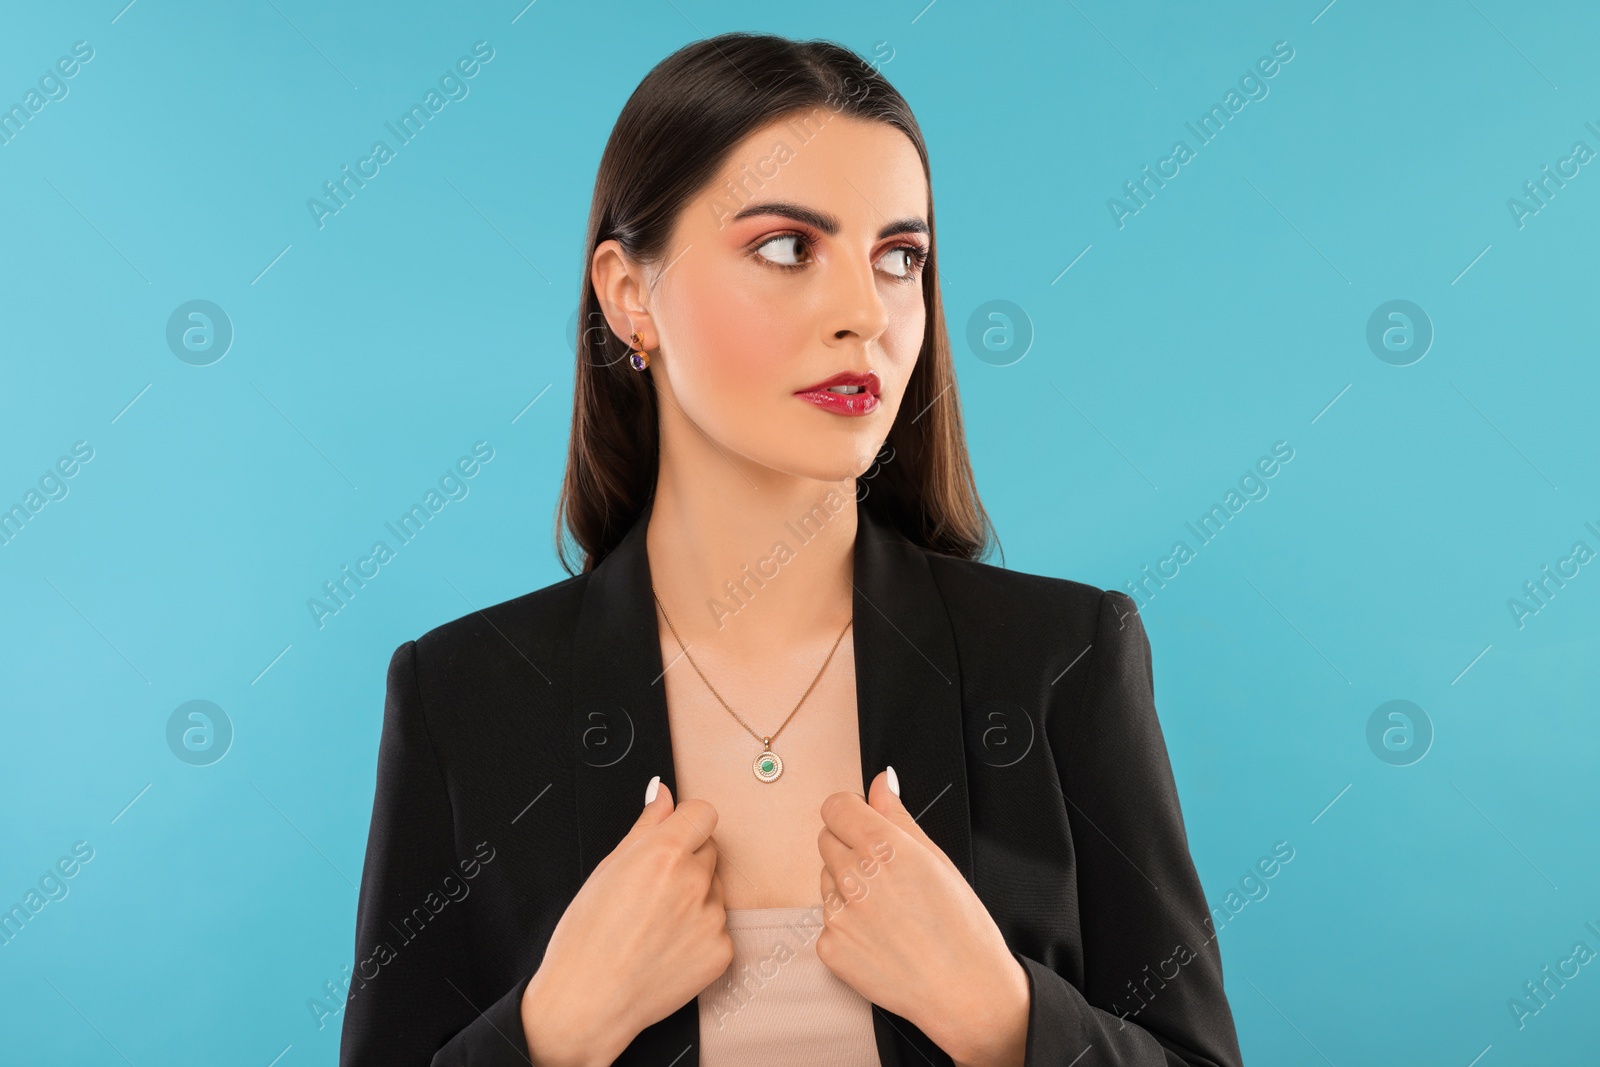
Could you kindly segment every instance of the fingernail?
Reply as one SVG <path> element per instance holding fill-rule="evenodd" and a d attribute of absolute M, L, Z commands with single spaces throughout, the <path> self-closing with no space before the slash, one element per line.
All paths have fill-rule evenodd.
<path fill-rule="evenodd" d="M 650 780 L 645 793 L 645 805 L 648 805 L 654 801 L 658 793 L 661 777 L 657 775 Z"/>
<path fill-rule="evenodd" d="M 887 766 L 887 783 L 890 790 L 897 798 L 900 797 L 900 788 L 896 772 L 892 766 Z"/>

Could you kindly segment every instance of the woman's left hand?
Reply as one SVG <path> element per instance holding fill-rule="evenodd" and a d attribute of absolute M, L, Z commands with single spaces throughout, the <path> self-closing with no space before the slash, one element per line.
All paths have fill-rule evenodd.
<path fill-rule="evenodd" d="M 867 799 L 847 790 L 829 795 L 820 807 L 824 823 L 817 840 L 824 866 L 820 876 L 825 924 L 816 942 L 817 955 L 830 971 L 871 1002 L 909 1020 L 961 1065 L 1022 1065 L 1030 1003 L 1028 976 L 1007 946 L 997 925 L 958 869 L 920 827 L 888 785 L 886 770 L 873 779 Z"/>

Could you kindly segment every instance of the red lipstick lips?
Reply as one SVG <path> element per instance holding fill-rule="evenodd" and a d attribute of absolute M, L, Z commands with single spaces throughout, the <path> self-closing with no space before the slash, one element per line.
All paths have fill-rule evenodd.
<path fill-rule="evenodd" d="M 874 372 L 844 372 L 795 392 L 795 396 L 832 413 L 848 417 L 864 416 L 875 410 L 879 403 L 880 381 Z"/>

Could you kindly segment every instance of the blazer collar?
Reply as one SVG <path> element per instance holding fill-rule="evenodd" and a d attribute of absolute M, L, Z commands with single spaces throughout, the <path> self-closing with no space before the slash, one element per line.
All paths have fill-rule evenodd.
<path fill-rule="evenodd" d="M 904 804 L 971 884 L 974 879 L 959 675 L 955 642 L 944 603 L 922 549 L 860 505 L 853 557 L 853 642 L 863 789 L 887 764 L 895 766 Z M 583 597 L 574 643 L 572 731 L 580 845 L 580 885 L 637 821 L 647 781 L 658 773 L 678 797 L 662 675 L 663 670 L 645 536 L 652 507 L 648 505 L 621 542 L 591 573 Z"/>

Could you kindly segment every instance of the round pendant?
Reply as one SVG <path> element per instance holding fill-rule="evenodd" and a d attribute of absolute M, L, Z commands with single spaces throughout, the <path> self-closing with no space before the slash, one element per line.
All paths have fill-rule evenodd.
<path fill-rule="evenodd" d="M 769 749 L 762 752 L 755 760 L 753 764 L 753 771 L 756 777 L 764 782 L 773 782 L 782 774 L 783 766 L 781 758 Z"/>

